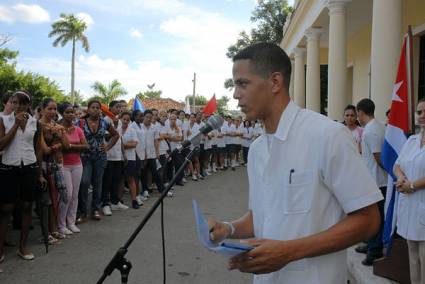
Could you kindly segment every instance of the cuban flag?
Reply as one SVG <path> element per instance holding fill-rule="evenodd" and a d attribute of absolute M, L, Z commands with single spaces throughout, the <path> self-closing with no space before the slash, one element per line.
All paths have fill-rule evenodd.
<path fill-rule="evenodd" d="M 145 109 L 143 105 L 138 96 L 136 96 L 134 100 L 133 107 L 133 112 L 134 110 L 138 110 L 144 113 Z"/>
<path fill-rule="evenodd" d="M 384 167 L 388 174 L 388 184 L 385 203 L 385 217 L 383 233 L 383 240 L 384 244 L 387 248 L 387 255 L 391 254 L 392 241 L 397 221 L 397 204 L 399 192 L 397 192 L 393 181 L 396 179 L 393 173 L 393 167 L 404 144 L 407 140 L 407 134 L 409 130 L 409 112 L 408 89 L 409 83 L 407 73 L 406 48 L 407 36 L 404 40 L 399 63 L 398 70 L 392 93 L 392 99 L 390 113 L 383 146 L 381 154 L 381 159 Z"/>

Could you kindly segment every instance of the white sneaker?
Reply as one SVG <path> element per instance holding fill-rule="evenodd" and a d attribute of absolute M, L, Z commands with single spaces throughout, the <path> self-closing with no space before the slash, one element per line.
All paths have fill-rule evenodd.
<path fill-rule="evenodd" d="M 145 197 L 144 196 L 140 194 L 136 196 L 136 199 L 139 199 L 144 202 L 145 201 L 149 199 Z"/>
<path fill-rule="evenodd" d="M 139 206 L 143 205 L 143 201 L 144 201 L 142 196 L 141 195 L 137 195 L 136 197 L 136 201 Z"/>
<path fill-rule="evenodd" d="M 171 190 L 167 192 L 167 197 L 173 197 L 174 195 L 173 190 L 172 192 Z"/>
<path fill-rule="evenodd" d="M 197 175 L 192 175 L 192 179 L 193 181 L 197 181 L 199 179 L 195 176 Z"/>
<path fill-rule="evenodd" d="M 111 205 L 111 209 L 114 211 L 127 210 L 129 207 L 125 205 L 120 202 L 116 203 L 118 204 L 113 204 Z"/>
<path fill-rule="evenodd" d="M 149 198 L 150 196 L 148 191 L 145 191 L 144 190 L 143 195 L 145 198 Z"/>
<path fill-rule="evenodd" d="M 73 224 L 74 225 L 70 225 L 69 224 L 68 229 L 74 233 L 79 233 L 81 232 L 79 228 L 75 225 Z"/>
<path fill-rule="evenodd" d="M 58 232 L 64 235 L 72 235 L 73 233 L 72 231 L 67 228 L 61 228 L 57 230 L 60 231 Z"/>
<path fill-rule="evenodd" d="M 187 179 L 186 178 L 182 178 L 182 182 L 185 183 L 187 183 Z"/>
<path fill-rule="evenodd" d="M 103 207 L 102 210 L 104 216 L 111 216 L 112 214 L 111 207 L 108 205 L 107 205 Z"/>
<path fill-rule="evenodd" d="M 205 172 L 207 176 L 211 176 L 211 174 L 209 170 L 206 170 Z"/>

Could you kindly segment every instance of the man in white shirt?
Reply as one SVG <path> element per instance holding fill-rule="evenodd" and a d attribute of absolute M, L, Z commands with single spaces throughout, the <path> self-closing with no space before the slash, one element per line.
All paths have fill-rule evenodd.
<path fill-rule="evenodd" d="M 317 113 L 299 108 L 289 98 L 289 80 L 291 72 L 291 62 L 285 52 L 277 45 L 268 43 L 259 43 L 243 49 L 233 59 L 233 78 L 235 85 L 234 96 L 239 102 L 239 106 L 249 120 L 260 119 L 264 122 L 266 133 L 254 141 L 249 152 L 248 174 L 249 180 L 249 210 L 243 217 L 232 222 L 219 222 L 210 218 L 211 237 L 215 242 L 228 238 L 243 239 L 256 238 L 245 242 L 255 248 L 230 259 L 229 268 L 255 274 L 254 283 L 340 284 L 347 282 L 346 248 L 375 234 L 379 227 L 379 212 L 375 203 L 382 200 L 382 196 L 362 161 L 348 131 L 341 125 Z"/>
<path fill-rule="evenodd" d="M 112 125 L 116 129 L 120 136 L 120 137 L 115 144 L 107 153 L 107 165 L 103 176 L 102 189 L 102 213 L 106 216 L 112 216 L 112 208 L 115 210 L 125 210 L 129 208 L 126 205 L 122 204 L 119 197 L 122 196 L 124 188 L 124 160 L 121 135 L 122 124 L 119 116 L 122 111 L 122 105 L 118 100 L 114 100 L 109 103 L 109 110 L 116 116 L 114 120 L 107 116 L 104 119 Z"/>
<path fill-rule="evenodd" d="M 366 98 L 358 102 L 357 107 L 358 117 L 359 121 L 364 128 L 361 141 L 362 157 L 373 178 L 384 196 L 386 195 L 387 179 L 387 175 L 382 164 L 380 155 L 385 136 L 385 126 L 374 118 L 374 114 L 375 106 L 372 100 Z M 378 206 L 381 217 L 381 226 L 379 231 L 375 236 L 368 240 L 367 247 L 367 256 L 361 263 L 370 267 L 373 264 L 374 260 L 383 256 L 383 249 L 382 236 L 384 216 L 384 201 L 379 201 Z M 361 248 L 357 248 L 356 251 L 361 252 Z"/>
<path fill-rule="evenodd" d="M 161 193 L 164 189 L 164 187 L 158 172 L 156 160 L 157 161 L 159 157 L 159 129 L 152 124 L 153 115 L 152 111 L 148 109 L 144 113 L 144 119 L 142 127 L 145 135 L 145 149 L 146 153 L 143 168 L 144 169 L 142 177 L 142 191 L 148 191 L 146 175 L 148 169 L 152 175 L 153 180 L 157 186 L 158 189 Z"/>

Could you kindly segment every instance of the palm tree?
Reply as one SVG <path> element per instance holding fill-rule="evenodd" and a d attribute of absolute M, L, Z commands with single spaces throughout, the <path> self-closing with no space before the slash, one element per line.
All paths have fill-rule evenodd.
<path fill-rule="evenodd" d="M 60 19 L 56 21 L 52 24 L 52 30 L 48 36 L 51 37 L 56 37 L 53 43 L 53 47 L 57 47 L 59 43 L 63 48 L 68 42 L 72 41 L 72 51 L 71 74 L 71 97 L 74 98 L 75 78 L 75 46 L 77 41 L 81 41 L 83 49 L 87 52 L 89 51 L 89 44 L 87 36 L 83 33 L 86 31 L 87 27 L 86 23 L 82 20 L 79 19 L 72 14 L 68 14 L 60 13 Z"/>
<path fill-rule="evenodd" d="M 103 103 L 107 104 L 113 100 L 115 100 L 119 97 L 123 95 L 127 94 L 127 91 L 124 89 L 119 81 L 115 79 L 107 86 L 103 84 L 100 82 L 96 81 L 91 87 L 102 99 L 101 99 Z"/>

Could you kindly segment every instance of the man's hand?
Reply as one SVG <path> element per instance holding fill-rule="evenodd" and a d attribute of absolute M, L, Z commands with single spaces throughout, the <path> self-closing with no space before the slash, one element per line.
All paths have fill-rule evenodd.
<path fill-rule="evenodd" d="M 295 259 L 294 253 L 296 249 L 294 246 L 294 242 L 288 241 L 283 241 L 264 239 L 257 240 L 249 240 L 243 241 L 244 244 L 256 247 L 248 252 L 240 254 L 231 258 L 229 262 L 229 270 L 237 269 L 242 272 L 258 274 L 264 274 L 273 272 L 279 270 Z"/>
<path fill-rule="evenodd" d="M 226 224 L 224 223 L 211 218 L 209 218 L 208 221 L 209 228 L 211 241 L 218 243 L 222 242 L 224 240 L 229 237 L 231 228 Z"/>
<path fill-rule="evenodd" d="M 40 188 L 43 190 L 41 191 L 46 191 L 47 189 L 47 182 L 45 178 L 41 175 L 41 177 L 40 175 L 38 181 Z"/>
<path fill-rule="evenodd" d="M 407 180 L 403 180 L 403 182 L 398 185 L 396 183 L 397 191 L 399 191 L 401 193 L 407 194 L 415 192 L 410 188 L 410 181 L 406 179 Z"/>

